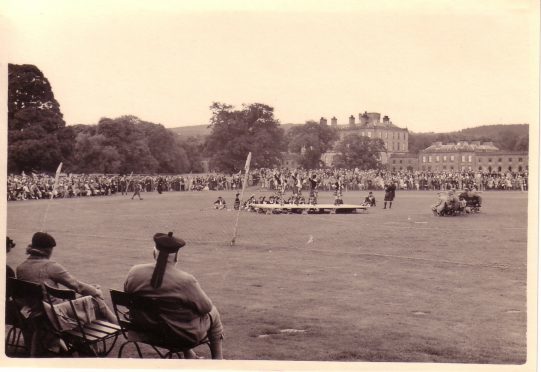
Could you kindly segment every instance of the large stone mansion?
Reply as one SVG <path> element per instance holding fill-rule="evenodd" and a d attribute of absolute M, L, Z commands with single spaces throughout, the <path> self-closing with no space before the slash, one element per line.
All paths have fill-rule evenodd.
<path fill-rule="evenodd" d="M 350 134 L 355 134 L 383 140 L 386 150 L 380 154 L 382 163 L 389 169 L 393 171 L 411 170 L 428 171 L 475 171 L 492 172 L 511 171 L 520 172 L 528 170 L 528 151 L 502 151 L 491 142 L 471 141 L 460 141 L 456 143 L 443 144 L 442 142 L 436 142 L 417 154 L 409 153 L 408 144 L 408 129 L 400 127 L 392 123 L 388 116 L 381 117 L 380 113 L 366 112 L 358 114 L 358 122 L 353 115 L 350 116 L 347 124 L 339 124 L 336 117 L 331 118 L 330 126 L 337 130 L 341 139 Z M 331 150 L 321 155 L 321 160 L 325 166 L 333 166 L 338 152 Z M 294 168 L 298 166 L 298 155 L 285 153 L 284 157 L 283 166 Z M 323 117 L 319 120 L 321 125 L 328 125 L 327 119 Z"/>
<path fill-rule="evenodd" d="M 331 127 L 336 128 L 341 139 L 350 134 L 359 134 L 362 136 L 381 139 L 385 144 L 386 152 L 381 153 L 381 157 L 382 163 L 387 164 L 389 157 L 393 154 L 404 154 L 408 153 L 408 129 L 399 127 L 393 123 L 388 116 L 384 116 L 381 120 L 381 113 L 370 112 L 358 113 L 358 123 L 352 114 L 349 118 L 348 124 L 339 124 L 336 117 L 331 118 Z M 337 154 L 335 151 L 330 151 L 322 155 L 321 159 L 326 166 L 332 166 L 334 159 Z M 323 117 L 320 120 L 320 124 L 328 125 L 327 119 Z"/>

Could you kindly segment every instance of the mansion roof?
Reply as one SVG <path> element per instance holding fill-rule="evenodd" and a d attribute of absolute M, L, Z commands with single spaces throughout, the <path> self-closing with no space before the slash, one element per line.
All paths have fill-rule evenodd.
<path fill-rule="evenodd" d="M 435 142 L 430 146 L 420 152 L 439 152 L 443 153 L 460 152 L 494 152 L 500 150 L 491 142 L 486 142 L 474 141 L 470 142 L 464 141 L 459 141 L 458 143 L 454 143 L 444 144 L 441 142 Z"/>

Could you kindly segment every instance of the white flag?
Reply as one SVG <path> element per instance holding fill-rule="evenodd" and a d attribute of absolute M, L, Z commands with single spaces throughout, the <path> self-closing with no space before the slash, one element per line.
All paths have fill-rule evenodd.
<path fill-rule="evenodd" d="M 55 178 L 51 195 L 51 200 L 53 197 L 54 194 L 55 196 L 57 186 L 58 186 L 59 177 L 61 172 L 62 164 L 62 162 L 61 162 L 58 167 L 56 173 Z"/>
<path fill-rule="evenodd" d="M 250 154 L 248 154 L 245 166 L 245 172 L 247 173 L 249 171 L 251 160 L 251 152 L 248 153 Z"/>

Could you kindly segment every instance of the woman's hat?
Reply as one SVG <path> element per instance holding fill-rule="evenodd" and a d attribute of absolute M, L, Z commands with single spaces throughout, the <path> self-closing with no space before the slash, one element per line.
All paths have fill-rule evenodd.
<path fill-rule="evenodd" d="M 33 235 L 31 245 L 34 248 L 52 248 L 56 246 L 56 242 L 54 238 L 50 235 L 46 233 L 42 232 L 37 232 Z"/>

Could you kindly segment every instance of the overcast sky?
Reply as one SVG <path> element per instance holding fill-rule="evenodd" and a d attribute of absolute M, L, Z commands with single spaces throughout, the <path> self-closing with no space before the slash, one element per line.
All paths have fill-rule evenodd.
<path fill-rule="evenodd" d="M 68 124 L 95 124 L 102 117 L 116 117 L 129 114 L 169 127 L 209 123 L 211 102 L 218 101 L 233 104 L 260 102 L 274 107 L 276 116 L 283 123 L 302 123 L 308 120 L 336 116 L 340 123 L 347 123 L 349 115 L 367 111 L 389 116 L 394 123 L 416 132 L 457 130 L 477 125 L 503 123 L 536 123 L 538 118 L 538 71 L 539 9 L 537 0 L 369 1 L 113 1 L 48 1 L 0 0 L 5 50 L 10 63 L 36 65 L 48 78 Z"/>

